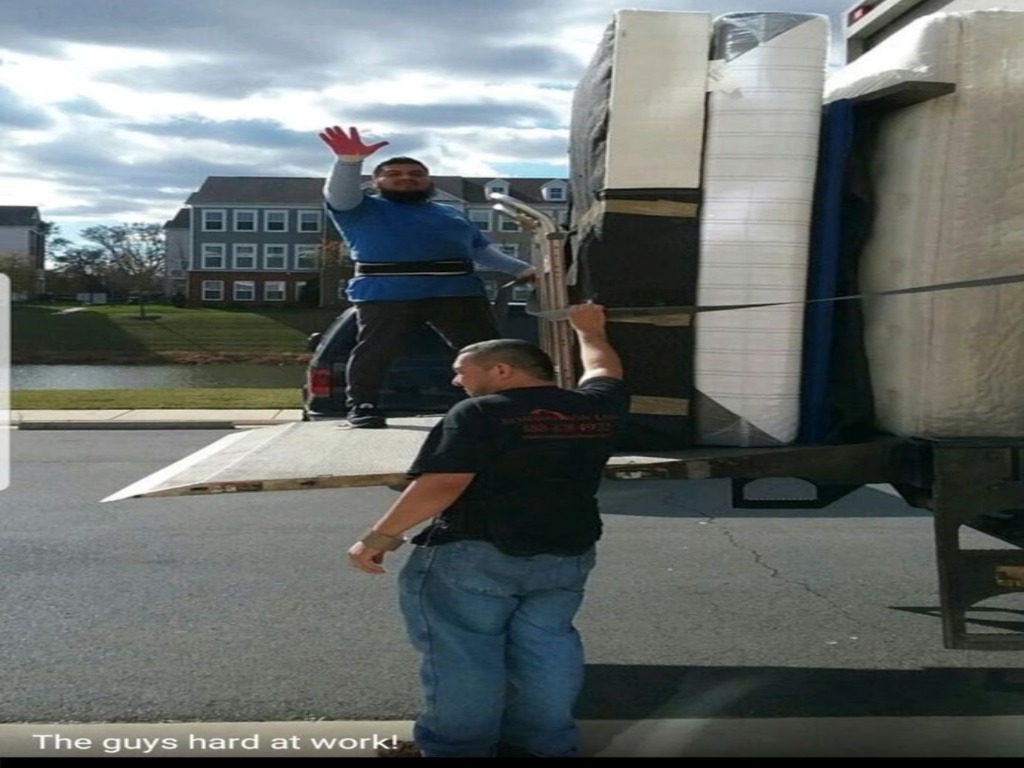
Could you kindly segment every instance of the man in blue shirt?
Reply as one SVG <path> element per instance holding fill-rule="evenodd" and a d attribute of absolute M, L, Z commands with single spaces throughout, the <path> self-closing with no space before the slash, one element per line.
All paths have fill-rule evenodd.
<path fill-rule="evenodd" d="M 453 350 L 500 336 L 482 281 L 474 272 L 477 267 L 508 273 L 518 280 L 532 280 L 532 265 L 498 251 L 459 209 L 430 201 L 435 189 L 426 165 L 410 157 L 394 157 L 377 164 L 372 173 L 378 195 L 364 196 L 361 186 L 362 161 L 389 142 L 364 145 L 356 128 L 345 130 L 335 125 L 318 134 L 336 157 L 324 187 L 327 211 L 347 244 L 357 269 L 345 292 L 355 306 L 358 319 L 358 339 L 347 364 L 347 418 L 352 427 L 377 428 L 386 426 L 385 416 L 378 406 L 379 390 L 406 332 L 427 322 Z"/>

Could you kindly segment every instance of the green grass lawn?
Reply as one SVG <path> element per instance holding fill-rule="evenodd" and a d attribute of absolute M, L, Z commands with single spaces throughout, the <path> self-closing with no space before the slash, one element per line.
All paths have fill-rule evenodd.
<path fill-rule="evenodd" d="M 149 389 L 65 390 L 15 390 L 10 393 L 10 410 L 141 409 L 230 409 L 301 408 L 301 394 L 298 388 L 276 389 L 261 389 L 195 388 L 165 390 Z"/>
<path fill-rule="evenodd" d="M 292 308 L 239 310 L 231 309 L 189 309 L 146 304 L 144 316 L 136 306 L 93 306 L 81 308 L 48 305 L 17 304 L 12 307 L 11 323 L 12 333 L 11 355 L 13 363 L 108 362 L 151 362 L 159 360 L 185 361 L 203 362 L 224 353 L 237 359 L 249 356 L 258 363 L 262 354 L 306 354 L 305 341 L 309 333 L 323 329 L 336 314 L 337 310 Z"/>

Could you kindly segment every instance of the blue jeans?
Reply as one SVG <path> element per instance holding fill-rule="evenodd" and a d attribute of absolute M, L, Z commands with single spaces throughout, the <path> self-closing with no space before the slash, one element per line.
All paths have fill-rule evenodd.
<path fill-rule="evenodd" d="M 582 601 L 584 585 L 596 559 L 593 549 L 580 556 L 541 555 L 522 558 L 506 555 L 487 542 L 465 541 L 414 548 L 399 577 L 401 608 L 412 643 L 422 655 L 423 706 L 414 728 L 414 739 L 425 757 L 491 756 L 498 741 L 544 756 L 564 757 L 577 755 L 578 737 L 572 712 L 584 678 L 583 647 L 572 621 Z"/>

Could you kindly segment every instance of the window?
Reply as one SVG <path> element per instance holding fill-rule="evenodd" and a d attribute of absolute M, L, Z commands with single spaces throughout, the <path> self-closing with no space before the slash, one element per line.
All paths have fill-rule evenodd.
<path fill-rule="evenodd" d="M 532 286 L 528 284 L 522 284 L 514 286 L 510 301 L 526 303 L 529 299 L 533 290 Z"/>
<path fill-rule="evenodd" d="M 295 270 L 317 270 L 319 245 L 295 245 Z"/>
<path fill-rule="evenodd" d="M 210 280 L 201 282 L 202 301 L 219 301 L 223 299 L 224 291 L 224 282 L 219 280 Z"/>
<path fill-rule="evenodd" d="M 268 244 L 264 246 L 264 269 L 271 270 L 284 270 L 287 265 L 287 246 L 283 245 L 274 245 Z"/>
<path fill-rule="evenodd" d="M 308 233 L 320 233 L 322 226 L 322 215 L 320 211 L 298 211 L 298 231 Z"/>
<path fill-rule="evenodd" d="M 307 281 L 298 281 L 294 283 L 295 295 L 295 300 L 297 301 L 301 300 L 302 296 L 302 292 L 304 288 L 307 284 Z"/>
<path fill-rule="evenodd" d="M 249 209 L 244 210 L 240 209 L 234 211 L 234 231 L 253 232 L 257 231 L 257 211 Z"/>
<path fill-rule="evenodd" d="M 264 215 L 264 231 L 269 232 L 284 232 L 288 231 L 288 212 L 284 210 L 267 210 Z"/>
<path fill-rule="evenodd" d="M 269 301 L 284 301 L 286 297 L 285 293 L 286 283 L 283 281 L 268 281 L 263 284 L 264 290 L 264 300 Z"/>
<path fill-rule="evenodd" d="M 488 301 L 494 302 L 498 289 L 498 283 L 494 280 L 483 280 L 486 294 Z"/>
<path fill-rule="evenodd" d="M 503 216 L 502 215 L 500 223 L 500 231 L 507 232 L 515 232 L 520 231 L 520 227 L 517 221 L 511 217 Z"/>
<path fill-rule="evenodd" d="M 212 270 L 225 268 L 225 244 L 203 243 L 201 246 L 201 268 Z"/>
<path fill-rule="evenodd" d="M 503 180 L 493 180 L 486 185 L 486 191 L 488 195 L 494 193 L 508 195 L 509 191 L 509 186 L 507 182 Z"/>
<path fill-rule="evenodd" d="M 256 294 L 256 286 L 255 281 L 233 281 L 233 301 L 251 301 L 255 300 Z"/>
<path fill-rule="evenodd" d="M 481 232 L 487 232 L 491 230 L 491 211 L 487 209 L 470 209 L 468 213 L 469 218 L 477 227 Z"/>
<path fill-rule="evenodd" d="M 236 270 L 252 270 L 257 268 L 257 246 L 254 244 L 235 244 L 233 247 L 233 268 Z"/>
<path fill-rule="evenodd" d="M 518 257 L 519 249 L 519 244 L 503 244 L 496 244 L 496 248 L 501 252 L 514 257 Z"/>
<path fill-rule="evenodd" d="M 551 184 L 551 185 L 544 187 L 542 192 L 544 200 L 551 201 L 564 201 L 566 198 L 566 191 L 564 186 L 560 184 Z"/>
<path fill-rule="evenodd" d="M 226 231 L 226 211 L 221 209 L 202 209 L 202 231 Z"/>

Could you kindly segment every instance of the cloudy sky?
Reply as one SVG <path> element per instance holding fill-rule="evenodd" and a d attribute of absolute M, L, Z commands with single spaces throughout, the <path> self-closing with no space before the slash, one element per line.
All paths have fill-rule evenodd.
<path fill-rule="evenodd" d="M 367 139 L 391 141 L 386 151 L 422 157 L 437 174 L 531 176 L 566 176 L 568 118 L 573 89 L 616 9 L 628 8 L 719 13 L 774 10 L 828 14 L 837 33 L 840 14 L 853 0 L 783 0 L 776 5 L 762 0 L 644 0 L 632 4 L 605 0 L 0 0 L 0 205 L 38 205 L 44 217 L 72 237 L 89 223 L 168 220 L 208 175 L 323 176 L 331 158 L 315 135 L 324 125 L 358 125 Z"/>

